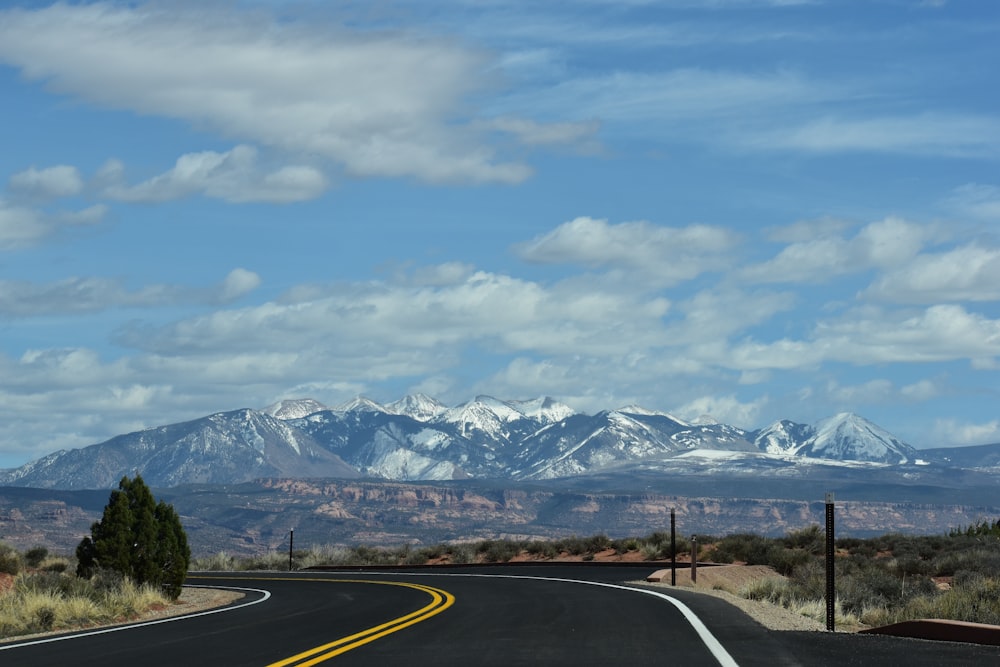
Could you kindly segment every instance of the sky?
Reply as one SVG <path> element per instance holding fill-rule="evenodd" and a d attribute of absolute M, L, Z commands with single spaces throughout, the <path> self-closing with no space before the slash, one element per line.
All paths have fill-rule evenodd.
<path fill-rule="evenodd" d="M 333 407 L 360 395 L 385 403 L 419 391 L 454 406 L 481 394 L 517 400 L 547 395 L 587 414 L 635 404 L 691 420 L 704 416 L 752 430 L 784 418 L 808 424 L 843 411 L 857 412 L 918 448 L 1000 442 L 1000 90 L 1000 4 L 958 0 L 736 0 L 416 1 L 348 2 L 235 0 L 208 2 L 5 2 L 0 18 L 0 467 L 13 467 L 60 449 L 87 446 L 125 432 L 306 396 Z"/>

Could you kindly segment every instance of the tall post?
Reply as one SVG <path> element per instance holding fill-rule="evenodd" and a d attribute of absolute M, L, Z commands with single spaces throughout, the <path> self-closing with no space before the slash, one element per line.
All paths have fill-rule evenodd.
<path fill-rule="evenodd" d="M 826 494 L 825 514 L 826 524 L 826 630 L 835 631 L 835 565 L 834 561 L 835 547 L 834 504 L 834 494 L 831 492 Z"/>
<path fill-rule="evenodd" d="M 676 587 L 676 525 L 675 510 L 673 507 L 670 514 L 671 536 L 671 585 Z"/>
<path fill-rule="evenodd" d="M 691 561 L 690 572 L 692 584 L 697 584 L 697 566 L 698 552 L 697 535 L 691 535 Z"/>
<path fill-rule="evenodd" d="M 289 554 L 289 559 L 288 570 L 292 572 L 293 564 L 293 555 L 294 533 L 294 528 L 291 528 L 290 531 Z"/>

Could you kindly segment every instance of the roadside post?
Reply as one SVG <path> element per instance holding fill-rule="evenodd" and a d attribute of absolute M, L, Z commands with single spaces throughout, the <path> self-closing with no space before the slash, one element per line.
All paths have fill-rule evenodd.
<path fill-rule="evenodd" d="M 697 564 L 698 552 L 697 535 L 693 534 L 690 539 L 691 543 L 691 559 L 690 572 L 692 584 L 697 584 Z"/>
<path fill-rule="evenodd" d="M 671 536 L 671 585 L 676 587 L 676 525 L 675 510 L 673 507 L 670 514 Z"/>
<path fill-rule="evenodd" d="M 293 567 L 293 555 L 294 533 L 294 528 L 290 528 L 289 552 L 288 571 L 291 572 Z"/>
<path fill-rule="evenodd" d="M 835 631 L 835 565 L 834 561 L 835 547 L 834 508 L 834 493 L 828 492 L 825 497 L 826 561 L 826 630 Z"/>

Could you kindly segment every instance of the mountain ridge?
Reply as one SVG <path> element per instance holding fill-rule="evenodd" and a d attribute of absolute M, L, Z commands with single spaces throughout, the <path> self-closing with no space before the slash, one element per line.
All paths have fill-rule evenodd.
<path fill-rule="evenodd" d="M 240 483 L 264 477 L 299 477 L 370 478 L 400 481 L 437 481 L 475 479 L 539 481 L 635 469 L 689 470 L 693 461 L 714 459 L 722 467 L 775 470 L 814 460 L 855 465 L 896 466 L 922 464 L 920 453 L 877 425 L 854 413 L 842 413 L 810 425 L 783 420 L 753 432 L 704 418 L 691 423 L 634 405 L 590 415 L 579 413 L 550 397 L 512 401 L 482 395 L 452 408 L 424 394 L 414 394 L 384 405 L 362 396 L 334 409 L 310 398 L 280 401 L 260 410 L 242 409 L 117 436 L 85 448 L 55 452 L 12 470 L 0 470 L 0 485 L 71 489 L 112 487 L 124 475 L 141 474 L 149 483 L 164 487 L 196 483 Z M 935 461 L 946 465 L 945 456 Z"/>

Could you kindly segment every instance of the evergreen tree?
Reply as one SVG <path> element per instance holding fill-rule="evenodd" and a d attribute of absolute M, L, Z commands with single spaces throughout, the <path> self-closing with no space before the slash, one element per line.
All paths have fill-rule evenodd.
<path fill-rule="evenodd" d="M 76 550 L 78 562 L 77 575 L 88 578 L 101 569 L 109 569 L 127 576 L 137 583 L 148 583 L 158 587 L 175 600 L 180 594 L 190 561 L 190 552 L 185 534 L 178 515 L 171 506 L 161 501 L 158 505 L 141 477 L 137 475 L 134 479 L 122 478 L 118 490 L 112 491 L 101 520 L 91 526 L 91 536 L 83 538 Z"/>

